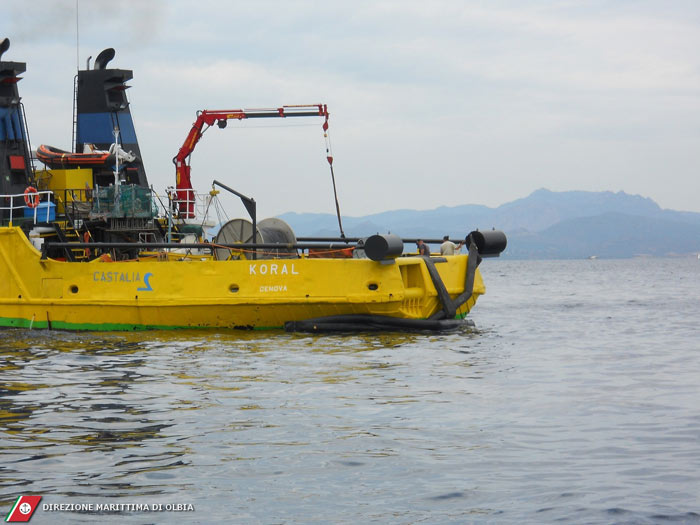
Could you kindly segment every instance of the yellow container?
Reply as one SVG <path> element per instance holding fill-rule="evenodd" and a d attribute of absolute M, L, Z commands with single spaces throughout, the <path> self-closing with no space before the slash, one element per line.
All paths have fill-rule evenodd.
<path fill-rule="evenodd" d="M 62 169 L 42 170 L 36 172 L 37 182 L 40 190 L 49 190 L 53 191 L 56 199 L 57 213 L 65 213 L 65 204 L 76 201 L 85 202 L 89 200 L 92 194 L 93 184 L 93 169 L 75 168 L 77 169 Z"/>

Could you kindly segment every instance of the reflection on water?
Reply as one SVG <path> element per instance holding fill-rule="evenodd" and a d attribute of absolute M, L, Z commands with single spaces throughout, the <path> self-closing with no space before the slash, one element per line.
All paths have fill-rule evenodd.
<path fill-rule="evenodd" d="M 119 471 L 118 477 L 163 470 L 181 464 L 183 450 L 163 442 L 164 430 L 173 425 L 167 406 L 153 406 L 151 402 L 161 397 L 149 387 L 149 372 L 145 363 L 144 345 L 135 340 L 108 336 L 91 338 L 84 335 L 43 331 L 30 332 L 9 330 L 3 333 L 3 360 L 0 371 L 4 386 L 0 396 L 0 423 L 4 429 L 2 441 L 2 477 L 6 486 L 23 486 L 32 480 L 31 490 L 37 493 L 76 493 L 97 495 L 107 490 L 110 495 L 124 494 L 135 488 L 134 483 L 115 483 L 114 468 Z M 142 494 L 161 493 L 158 484 L 141 487 Z M 6 501 L 15 495 L 4 488 L 1 498 Z"/>
<path fill-rule="evenodd" d="M 636 261 L 500 262 L 484 269 L 490 290 L 473 313 L 478 329 L 446 334 L 415 333 L 331 335 L 288 334 L 281 332 L 156 332 L 92 334 L 19 330 L 0 331 L 0 503 L 7 509 L 20 494 L 42 494 L 45 503 L 192 503 L 197 513 L 134 515 L 136 522 L 333 523 L 377 522 L 382 523 L 537 523 L 558 521 L 596 523 L 698 523 L 697 496 L 700 491 L 700 430 L 697 319 L 700 315 L 700 265 L 682 267 L 675 261 L 655 264 L 655 282 L 649 283 L 649 266 Z M 31 523 L 124 522 L 124 513 L 95 516 L 66 512 L 35 514 Z"/>
<path fill-rule="evenodd" d="M 363 378 L 385 378 L 395 364 L 371 353 L 414 344 L 417 338 L 439 343 L 440 336 L 405 334 L 371 334 L 327 336 L 252 332 L 169 332 L 97 334 L 43 331 L 7 330 L 2 333 L 0 420 L 3 431 L 0 441 L 1 502 L 7 505 L 22 493 L 88 497 L 137 497 L 178 494 L 200 481 L 183 476 L 182 470 L 206 457 L 205 464 L 261 459 L 265 454 L 255 450 L 276 447 L 310 446 L 302 419 L 294 432 L 285 426 L 284 420 L 306 412 L 311 419 L 323 418 L 324 402 L 315 400 L 317 395 Z M 338 417 L 323 424 L 327 432 L 342 440 L 360 439 L 372 433 Z M 396 397 L 377 390 L 374 395 L 378 403 L 410 403 L 414 393 Z M 356 389 L 332 394 L 350 408 L 356 403 Z M 365 453 L 379 456 L 392 453 L 382 448 Z M 340 460 L 340 464 L 353 467 L 363 463 Z"/>

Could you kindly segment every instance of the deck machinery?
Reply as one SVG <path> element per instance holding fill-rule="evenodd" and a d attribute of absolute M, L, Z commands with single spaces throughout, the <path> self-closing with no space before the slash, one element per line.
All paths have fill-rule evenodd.
<path fill-rule="evenodd" d="M 314 331 L 329 329 L 441 329 L 458 326 L 485 289 L 478 268 L 482 257 L 496 256 L 506 248 L 506 236 L 500 231 L 472 231 L 466 238 L 469 254 L 440 257 L 403 255 L 404 245 L 417 240 L 381 233 L 364 238 L 344 237 L 336 198 L 340 238 L 297 238 L 274 219 L 256 225 L 255 201 L 219 182 L 212 183 L 240 197 L 253 220 L 244 236 L 242 218 L 227 222 L 213 241 L 204 238 L 201 217 L 190 177 L 189 157 L 205 130 L 215 124 L 224 128 L 228 120 L 322 116 L 327 156 L 333 176 L 333 160 L 327 137 L 328 109 L 322 104 L 264 109 L 202 110 L 174 159 L 177 184 L 162 198 L 149 187 L 126 94 L 132 71 L 107 68 L 115 50 L 106 48 L 95 60 L 94 67 L 79 71 L 75 83 L 72 152 L 41 145 L 36 154 L 48 168 L 36 170 L 17 84 L 27 65 L 2 59 L 10 40 L 0 41 L 0 276 L 0 326 L 106 330 L 201 327 L 216 328 L 281 328 Z M 203 197 L 214 201 L 217 189 Z"/>

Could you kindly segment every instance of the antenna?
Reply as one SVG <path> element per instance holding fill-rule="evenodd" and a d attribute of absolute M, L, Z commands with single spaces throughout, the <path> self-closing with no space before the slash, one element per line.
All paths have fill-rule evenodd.
<path fill-rule="evenodd" d="M 79 66 L 80 68 L 79 61 L 79 0 L 76 0 L 76 71 L 79 71 Z"/>

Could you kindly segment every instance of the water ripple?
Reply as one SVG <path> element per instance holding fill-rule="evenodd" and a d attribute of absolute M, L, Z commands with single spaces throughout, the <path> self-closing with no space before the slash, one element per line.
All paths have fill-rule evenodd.
<path fill-rule="evenodd" d="M 444 335 L 392 333 L 325 335 L 202 331 L 98 334 L 11 330 L 0 333 L 0 500 L 7 508 L 20 494 L 42 494 L 46 503 L 126 502 L 193 503 L 196 513 L 37 513 L 32 523 L 121 522 L 127 517 L 139 522 L 378 523 L 699 523 L 700 465 L 700 388 L 697 319 L 700 315 L 700 266 L 677 260 L 656 261 L 653 284 L 646 261 L 495 262 L 483 267 L 489 290 L 473 313 L 478 328 Z"/>

